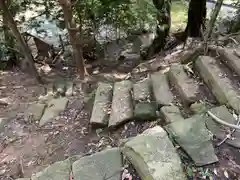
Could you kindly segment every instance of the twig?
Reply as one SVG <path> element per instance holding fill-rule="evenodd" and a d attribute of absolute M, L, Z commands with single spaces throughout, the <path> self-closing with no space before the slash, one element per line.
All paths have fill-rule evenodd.
<path fill-rule="evenodd" d="M 233 133 L 237 130 L 235 129 L 234 129 L 227 135 L 226 136 L 222 141 L 217 144 L 217 146 L 218 146 L 222 145 L 225 141 L 231 137 L 232 137 Z M 237 126 L 238 125 L 240 124 L 240 118 L 238 118 Z"/>
<path fill-rule="evenodd" d="M 239 130 L 240 130 L 240 126 L 233 124 L 227 122 L 219 118 L 215 115 L 209 111 L 207 111 L 208 115 L 210 115 L 214 120 L 222 125 L 229 126 L 227 127 L 233 128 Z"/>

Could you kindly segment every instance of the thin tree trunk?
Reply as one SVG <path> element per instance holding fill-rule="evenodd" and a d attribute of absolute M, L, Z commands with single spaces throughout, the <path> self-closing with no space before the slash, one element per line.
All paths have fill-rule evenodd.
<path fill-rule="evenodd" d="M 8 8 L 6 4 L 5 0 L 0 0 L 0 7 L 3 11 L 4 16 L 6 19 L 8 27 L 10 28 L 13 34 L 17 40 L 18 43 L 20 47 L 22 52 L 24 52 L 24 55 L 30 70 L 31 70 L 31 72 L 37 80 L 38 82 L 42 84 L 43 82 L 37 71 L 36 67 L 35 67 L 33 58 L 30 50 L 24 39 L 18 30 L 16 23 L 13 18 L 13 17 Z"/>
<path fill-rule="evenodd" d="M 64 15 L 65 25 L 68 30 L 70 42 L 72 46 L 73 50 L 73 57 L 76 63 L 76 64 L 80 77 L 81 80 L 84 80 L 85 76 L 85 71 L 83 55 L 82 51 L 81 44 L 79 41 L 77 34 L 79 30 L 76 27 L 76 25 L 73 19 L 72 9 L 72 5 L 70 0 L 59 0 L 59 2 L 62 8 Z"/>
<path fill-rule="evenodd" d="M 218 0 L 216 3 L 215 7 L 212 13 L 210 21 L 208 25 L 207 33 L 206 37 L 207 39 L 211 37 L 212 31 L 215 23 L 217 19 L 217 17 L 220 11 L 221 7 L 223 3 L 223 0 Z"/>

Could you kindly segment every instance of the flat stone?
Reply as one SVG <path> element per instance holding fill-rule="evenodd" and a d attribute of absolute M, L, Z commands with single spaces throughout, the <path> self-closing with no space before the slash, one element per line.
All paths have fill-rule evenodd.
<path fill-rule="evenodd" d="M 104 125 L 108 125 L 108 120 L 111 108 L 111 104 L 113 91 L 113 85 L 108 83 L 99 83 L 96 93 L 94 103 L 91 117 L 90 122 L 91 124 Z"/>
<path fill-rule="evenodd" d="M 68 180 L 70 179 L 71 167 L 71 163 L 68 158 L 67 160 L 63 161 L 57 162 L 49 166 L 42 171 L 37 173 L 31 177 L 31 180 Z"/>
<path fill-rule="evenodd" d="M 229 131 L 229 128 L 218 123 L 210 117 L 209 117 L 206 123 L 207 128 L 219 139 L 222 140 L 226 137 Z M 211 112 L 219 118 L 221 118 L 220 119 L 232 124 L 237 124 L 237 121 L 224 105 L 222 106 L 221 106 L 210 109 L 210 113 Z M 240 148 L 240 131 L 238 131 L 236 130 L 232 135 L 233 138 L 226 140 L 225 142 L 235 147 Z"/>
<path fill-rule="evenodd" d="M 172 104 L 174 98 L 172 93 L 169 87 L 168 81 L 166 75 L 160 72 L 156 72 L 151 75 L 151 77 L 152 83 L 154 96 L 157 103 L 161 106 L 168 105 Z"/>
<path fill-rule="evenodd" d="M 67 81 L 66 84 L 66 90 L 65 95 L 68 96 L 72 96 L 74 91 L 73 89 L 74 83 L 71 81 Z"/>
<path fill-rule="evenodd" d="M 192 79 L 188 77 L 188 76 L 184 70 L 182 65 L 177 64 L 173 64 L 175 65 L 172 65 L 169 71 L 169 79 L 179 93 L 184 103 L 190 104 L 194 102 L 198 99 L 197 96 L 197 95 L 199 92 L 199 87 L 197 83 Z"/>
<path fill-rule="evenodd" d="M 142 103 L 140 102 L 135 105 L 134 115 L 136 119 L 143 120 L 147 120 L 145 121 L 155 119 L 157 117 L 156 112 L 156 105 L 153 103 Z"/>
<path fill-rule="evenodd" d="M 146 130 L 143 134 L 136 136 L 138 137 L 131 138 L 123 144 L 121 148 L 123 153 L 128 159 L 134 167 L 140 176 L 144 180 L 169 180 L 167 179 L 176 180 L 185 180 L 186 178 L 184 174 L 183 170 L 181 166 L 181 161 L 177 153 L 175 148 L 172 143 L 169 139 L 166 131 L 159 126 Z"/>
<path fill-rule="evenodd" d="M 225 48 L 220 50 L 219 51 L 221 56 L 220 56 L 224 63 L 231 69 L 236 73 L 239 75 L 240 75 L 240 61 L 239 57 L 238 57 L 234 54 L 234 50 Z"/>
<path fill-rule="evenodd" d="M 116 82 L 114 85 L 113 97 L 112 104 L 111 112 L 108 126 L 111 127 L 116 126 L 132 118 L 133 117 L 133 113 L 132 94 L 132 85 L 131 81 L 125 80 L 126 81 Z"/>
<path fill-rule="evenodd" d="M 114 180 L 119 180 L 121 176 L 122 163 L 122 159 L 120 151 L 117 147 L 113 149 L 107 150 L 100 152 L 94 154 L 90 156 L 86 156 L 74 162 L 72 168 L 74 179 L 75 180 L 99 180 L 103 179 Z"/>
<path fill-rule="evenodd" d="M 133 84 L 133 97 L 136 102 L 144 102 L 148 101 L 147 102 L 151 101 L 152 97 L 151 96 L 151 83 L 149 79 L 147 78 L 142 80 L 137 82 L 138 83 Z"/>
<path fill-rule="evenodd" d="M 30 106 L 27 110 L 26 110 L 24 114 L 25 118 L 26 119 L 32 121 L 40 121 L 41 118 L 44 112 L 47 105 L 45 104 L 39 103 L 35 103 L 31 105 Z"/>
<path fill-rule="evenodd" d="M 226 77 L 223 76 L 223 72 L 222 71 L 217 64 L 215 59 L 212 58 L 207 56 L 199 56 L 198 60 L 195 62 L 196 68 L 199 72 L 200 75 L 203 79 L 206 84 L 212 92 L 220 104 L 222 105 L 226 104 L 230 106 L 239 113 L 240 111 L 240 104 L 239 93 L 233 86 L 230 79 Z"/>
<path fill-rule="evenodd" d="M 52 99 L 48 104 L 42 117 L 40 121 L 39 126 L 43 126 L 44 124 L 49 122 L 50 120 L 59 115 L 60 112 L 64 111 L 68 103 L 68 99 L 64 97 L 60 98 L 54 99 Z"/>
<path fill-rule="evenodd" d="M 174 139 L 185 151 L 191 158 L 194 162 L 196 166 L 202 166 L 214 163 L 218 161 L 218 159 L 214 152 L 214 149 L 212 144 L 211 137 L 205 125 L 206 118 L 202 115 L 196 115 L 192 117 L 187 119 L 181 120 L 176 121 L 166 126 L 165 126 L 167 131 L 169 132 Z"/>
<path fill-rule="evenodd" d="M 163 106 L 160 110 L 160 112 L 164 119 L 166 123 L 170 123 L 180 120 L 184 120 L 183 116 L 182 116 L 180 111 L 178 107 L 174 105 L 170 105 L 172 106 Z"/>

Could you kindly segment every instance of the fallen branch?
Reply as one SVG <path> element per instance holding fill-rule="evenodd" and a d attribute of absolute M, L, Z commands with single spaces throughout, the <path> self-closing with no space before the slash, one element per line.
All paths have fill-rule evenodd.
<path fill-rule="evenodd" d="M 212 117 L 213 119 L 214 120 L 219 123 L 219 124 L 224 125 L 228 127 L 233 128 L 239 130 L 240 130 L 240 126 L 233 124 L 227 122 L 219 118 L 215 115 L 209 111 L 207 111 L 208 115 Z"/>

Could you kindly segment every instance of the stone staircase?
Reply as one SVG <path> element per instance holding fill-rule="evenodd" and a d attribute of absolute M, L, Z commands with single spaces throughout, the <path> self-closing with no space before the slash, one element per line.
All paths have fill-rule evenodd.
<path fill-rule="evenodd" d="M 184 65 L 178 64 L 172 64 L 169 71 L 165 74 L 159 71 L 151 74 L 149 77 L 137 82 L 131 82 L 130 80 L 126 80 L 112 84 L 104 83 L 99 83 L 96 94 L 92 114 L 90 121 L 91 125 L 98 125 L 102 126 L 115 127 L 127 121 L 138 119 L 146 120 L 157 119 L 159 110 L 164 115 L 166 123 L 170 122 L 165 112 L 170 110 L 177 111 L 177 106 L 174 106 L 176 96 L 179 96 L 181 102 L 185 108 L 190 108 L 191 104 L 197 103 L 201 100 L 208 98 L 208 93 L 211 93 L 216 99 L 219 105 L 225 105 L 239 113 L 240 109 L 239 89 L 238 82 L 236 83 L 237 77 L 231 77 L 233 73 L 240 74 L 240 60 L 233 51 L 226 49 L 222 49 L 220 52 L 220 58 L 216 59 L 209 56 L 199 56 L 195 61 L 193 68 L 196 76 L 200 76 L 200 78 L 205 84 L 200 84 L 199 81 L 189 76 L 185 70 Z M 208 91 L 205 98 L 199 85 L 204 86 Z M 225 72 L 227 68 L 231 69 L 230 73 Z"/>
<path fill-rule="evenodd" d="M 122 155 L 129 160 L 138 173 L 142 180 L 150 179 L 157 180 L 163 179 L 176 180 L 182 180 L 187 179 L 186 175 L 183 171 L 180 158 L 171 140 L 172 137 L 178 145 L 183 148 L 197 166 L 203 166 L 218 162 L 218 158 L 215 154 L 210 132 L 222 141 L 226 136 L 223 127 L 212 118 L 208 116 L 206 112 L 209 111 L 228 123 L 236 124 L 236 120 L 230 112 L 230 110 L 234 110 L 238 115 L 240 112 L 240 92 L 239 87 L 240 63 L 240 59 L 233 50 L 225 49 L 220 49 L 218 58 L 213 58 L 209 56 L 200 56 L 193 61 L 193 70 L 194 74 L 189 75 L 183 64 L 173 64 L 167 73 L 160 72 L 154 72 L 146 78 L 136 82 L 128 80 L 120 81 L 113 84 L 100 82 L 97 89 L 90 122 L 94 126 L 99 126 L 107 128 L 115 128 L 124 123 L 132 120 L 141 121 L 158 120 L 163 127 L 158 126 L 148 129 L 138 136 L 125 140 L 120 144 L 118 148 L 108 149 L 89 156 L 79 157 L 70 163 L 69 159 L 64 161 L 55 163 L 44 170 L 32 176 L 31 180 L 64 180 L 71 179 L 78 180 L 82 179 L 89 180 L 97 180 L 101 179 L 120 180 L 123 164 Z M 237 131 L 233 134 L 235 139 L 229 139 L 225 142 L 240 149 L 240 132 Z M 212 94 L 215 98 L 216 103 L 210 104 L 209 94 Z M 182 115 L 186 108 L 191 113 L 186 116 Z M 202 86 L 208 91 L 203 91 Z M 192 77 L 199 77 L 200 79 Z"/>

